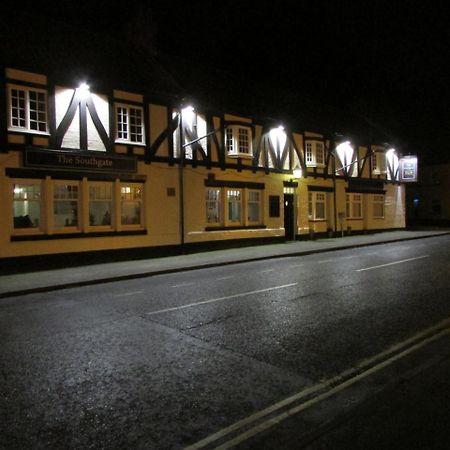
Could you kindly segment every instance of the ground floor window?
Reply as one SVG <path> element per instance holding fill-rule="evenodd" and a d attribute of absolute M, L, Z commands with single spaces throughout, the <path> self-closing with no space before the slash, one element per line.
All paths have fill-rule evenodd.
<path fill-rule="evenodd" d="M 385 212 L 385 196 L 383 195 L 373 195 L 373 217 L 376 218 L 384 218 Z"/>
<path fill-rule="evenodd" d="M 111 226 L 111 219 L 113 212 L 113 194 L 112 183 L 97 183 L 89 185 L 89 226 Z"/>
<path fill-rule="evenodd" d="M 12 187 L 13 191 L 13 223 L 14 229 L 33 229 L 38 230 L 41 225 L 41 181 L 36 181 L 34 182 L 26 182 L 14 183 Z"/>
<path fill-rule="evenodd" d="M 120 190 L 121 194 L 121 221 L 122 225 L 140 225 L 142 222 L 141 214 L 142 210 L 142 185 L 138 184 L 121 184 Z"/>
<path fill-rule="evenodd" d="M 19 234 L 63 232 L 117 231 L 143 228 L 144 224 L 143 215 L 143 184 L 135 182 L 122 182 L 118 180 L 105 182 L 88 180 L 72 181 L 55 180 L 46 178 L 46 180 L 21 180 L 12 182 L 12 205 L 13 229 L 15 234 Z"/>
<path fill-rule="evenodd" d="M 326 193 L 322 192 L 314 192 L 310 191 L 308 194 L 308 210 L 309 220 L 326 220 Z"/>
<path fill-rule="evenodd" d="M 347 218 L 352 219 L 362 219 L 362 194 L 355 194 L 351 193 L 346 195 L 346 214 Z"/>
<path fill-rule="evenodd" d="M 206 220 L 208 226 L 241 226 L 262 225 L 262 191 L 253 189 L 241 188 L 237 189 L 233 188 L 207 188 L 205 196 Z"/>
<path fill-rule="evenodd" d="M 79 205 L 78 201 L 79 195 L 79 187 L 78 183 L 55 182 L 53 190 L 53 223 L 55 228 L 72 227 L 78 227 Z"/>

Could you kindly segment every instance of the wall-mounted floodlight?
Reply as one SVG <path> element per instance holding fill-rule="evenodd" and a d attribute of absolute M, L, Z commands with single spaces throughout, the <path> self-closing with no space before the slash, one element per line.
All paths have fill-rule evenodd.
<path fill-rule="evenodd" d="M 78 86 L 77 91 L 82 98 L 85 98 L 89 96 L 90 92 L 90 88 L 88 84 L 84 82 L 83 82 Z"/>

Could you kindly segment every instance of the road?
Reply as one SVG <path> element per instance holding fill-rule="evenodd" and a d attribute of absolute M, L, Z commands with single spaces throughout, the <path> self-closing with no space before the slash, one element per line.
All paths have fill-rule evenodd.
<path fill-rule="evenodd" d="M 369 448 L 375 441 L 369 429 L 386 429 L 394 416 L 400 424 L 426 427 L 449 418 L 450 387 L 448 382 L 450 321 L 450 236 L 446 236 L 291 258 L 283 258 L 28 295 L 0 300 L 0 449 L 50 449 L 129 449 L 226 448 Z M 383 434 L 384 448 L 412 448 L 403 426 L 392 427 L 389 435 Z M 436 427 L 427 438 L 434 446 L 416 448 L 448 448 L 449 441 L 441 447 L 445 433 Z M 428 425 L 421 415 L 428 410 Z"/>

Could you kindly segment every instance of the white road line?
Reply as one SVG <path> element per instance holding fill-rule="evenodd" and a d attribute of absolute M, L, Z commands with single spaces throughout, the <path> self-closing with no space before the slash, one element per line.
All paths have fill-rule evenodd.
<path fill-rule="evenodd" d="M 294 286 L 298 284 L 297 282 L 273 287 L 264 289 L 245 292 L 228 296 L 216 298 L 198 302 L 188 304 L 170 308 L 160 310 L 152 311 L 145 313 L 148 315 L 153 315 L 184 309 L 189 308 L 195 306 L 207 304 L 225 300 L 242 297 L 255 294 L 267 292 L 271 291 L 290 287 Z"/>
<path fill-rule="evenodd" d="M 317 262 L 317 264 L 321 264 L 325 263 L 334 262 L 337 260 L 335 259 L 329 259 L 327 260 L 322 260 Z"/>
<path fill-rule="evenodd" d="M 117 294 L 112 297 L 119 297 L 130 296 L 140 294 L 144 291 L 132 291 L 134 292 L 129 292 Z"/>
<path fill-rule="evenodd" d="M 363 360 L 353 368 L 348 369 L 334 377 L 309 387 L 225 428 L 184 449 L 187 450 L 196 450 L 204 448 L 211 443 L 223 438 L 242 428 L 303 398 L 327 388 L 333 388 L 321 394 L 266 421 L 254 427 L 219 446 L 218 449 L 227 449 L 255 435 L 287 418 L 291 415 L 300 412 L 316 403 L 329 397 L 362 379 L 420 348 L 450 333 L 450 317 L 434 326 L 430 327 L 374 356 Z M 389 358 L 388 356 L 405 348 L 409 347 Z M 383 360 L 374 366 L 372 365 L 379 360 Z M 357 374 L 351 378 L 347 376 Z M 430 337 L 430 333 L 436 333 Z"/>
<path fill-rule="evenodd" d="M 261 270 L 260 273 L 265 273 L 272 272 L 275 270 L 273 269 L 267 269 L 265 270 Z"/>
<path fill-rule="evenodd" d="M 172 285 L 169 287 L 175 288 L 187 286 L 192 285 L 195 283 L 193 282 L 186 282 L 184 283 L 183 283 Z"/>
<path fill-rule="evenodd" d="M 360 269 L 356 269 L 357 272 L 361 272 L 364 271 L 369 270 L 386 267 L 389 266 L 406 262 L 425 258 L 427 258 L 431 255 L 425 255 L 417 257 L 405 259 L 384 264 L 374 266 Z"/>
<path fill-rule="evenodd" d="M 230 279 L 235 277 L 232 275 L 228 276 L 225 276 L 217 278 L 218 282 L 220 280 L 225 280 Z"/>

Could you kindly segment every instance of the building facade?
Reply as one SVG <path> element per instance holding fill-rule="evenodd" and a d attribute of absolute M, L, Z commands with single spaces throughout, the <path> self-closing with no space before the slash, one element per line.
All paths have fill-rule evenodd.
<path fill-rule="evenodd" d="M 378 143 L 353 141 L 341 136 L 324 134 L 317 130 L 286 127 L 272 120 L 258 119 L 186 104 L 173 98 L 155 97 L 145 91 L 134 91 L 95 84 L 95 88 L 89 87 L 89 79 L 58 80 L 52 73 L 35 73 L 19 67 L 5 67 L 1 98 L 0 199 L 0 259 L 7 263 L 57 254 L 69 258 L 102 255 L 103 259 L 172 254 L 189 250 L 337 235 L 403 228 L 405 224 L 405 187 L 398 182 L 399 156 L 396 151 Z"/>

